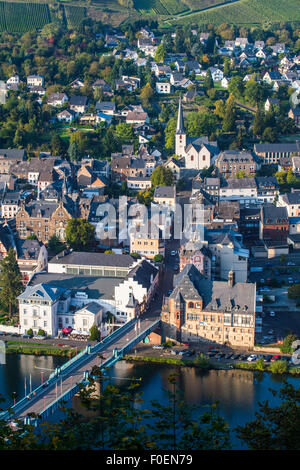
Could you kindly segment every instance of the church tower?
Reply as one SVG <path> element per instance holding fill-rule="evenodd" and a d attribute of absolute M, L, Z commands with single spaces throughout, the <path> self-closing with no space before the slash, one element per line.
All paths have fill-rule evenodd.
<path fill-rule="evenodd" d="M 180 157 L 184 157 L 185 155 L 186 139 L 186 134 L 184 129 L 184 125 L 182 107 L 181 96 L 179 99 L 178 117 L 177 120 L 177 125 L 175 139 L 175 151 L 176 155 Z"/>

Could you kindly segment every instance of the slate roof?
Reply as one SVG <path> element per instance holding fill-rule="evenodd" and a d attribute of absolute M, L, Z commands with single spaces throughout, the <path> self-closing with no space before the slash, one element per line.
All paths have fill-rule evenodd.
<path fill-rule="evenodd" d="M 19 159 L 21 160 L 25 158 L 26 154 L 24 149 L 0 149 L 0 158 L 15 159 Z"/>
<path fill-rule="evenodd" d="M 74 296 L 78 292 L 83 292 L 87 294 L 90 299 L 114 299 L 114 288 L 124 281 L 124 278 L 91 276 L 81 276 L 69 274 L 47 273 L 39 273 L 34 275 L 30 282 L 30 286 L 35 286 L 40 283 L 47 284 L 50 288 L 55 287 L 71 290 Z"/>
<path fill-rule="evenodd" d="M 154 198 L 174 198 L 176 195 L 176 191 L 175 186 L 156 186 L 155 189 L 154 194 Z"/>
<path fill-rule="evenodd" d="M 180 298 L 197 301 L 203 299 L 203 311 L 211 312 L 214 311 L 222 312 L 231 311 L 243 312 L 253 314 L 256 306 L 256 289 L 255 284 L 247 283 L 235 283 L 231 288 L 227 282 L 217 281 L 212 281 L 205 278 L 194 265 L 189 264 L 185 266 L 183 270 L 175 278 L 175 286 L 170 298 L 180 302 Z"/>
<path fill-rule="evenodd" d="M 17 240 L 17 245 L 18 259 L 31 260 L 37 260 L 41 249 L 42 244 L 37 240 L 19 240 L 21 239 Z"/>
<path fill-rule="evenodd" d="M 136 260 L 129 255 L 121 254 L 109 254 L 103 253 L 87 252 L 73 251 L 63 256 L 63 252 L 62 252 L 50 260 L 49 263 L 54 264 L 73 265 L 92 266 L 96 266 L 119 267 L 128 268 L 133 265 Z"/>
<path fill-rule="evenodd" d="M 151 287 L 152 283 L 158 272 L 158 269 L 146 260 L 142 260 L 139 264 L 130 271 L 125 279 L 129 279 L 131 278 L 136 281 L 140 284 L 145 288 L 149 289 Z M 152 275 L 152 279 L 151 281 L 151 277 Z"/>
<path fill-rule="evenodd" d="M 289 219 L 288 218 L 287 210 L 286 207 L 277 207 L 272 204 L 267 204 L 262 207 L 262 215 L 263 223 L 266 224 L 276 224 L 274 225 L 283 224 L 287 224 Z"/>
<path fill-rule="evenodd" d="M 47 301 L 54 301 L 60 298 L 66 293 L 66 289 L 62 287 L 53 286 L 43 283 L 38 283 L 32 286 L 27 286 L 25 291 L 17 299 L 30 299 L 34 300 L 38 298 Z"/>

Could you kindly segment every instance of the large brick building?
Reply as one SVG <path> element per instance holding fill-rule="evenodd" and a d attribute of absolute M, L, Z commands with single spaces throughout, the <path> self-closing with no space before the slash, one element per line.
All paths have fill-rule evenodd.
<path fill-rule="evenodd" d="M 289 233 L 289 221 L 287 209 L 286 207 L 277 207 L 272 204 L 268 204 L 261 208 L 260 221 L 260 229 L 259 238 L 262 240 L 286 241 L 287 237 Z"/>
<path fill-rule="evenodd" d="M 180 341 L 197 342 L 210 340 L 216 343 L 250 348 L 254 347 L 256 314 L 256 285 L 249 283 L 235 283 L 233 271 L 229 273 L 228 282 L 214 281 L 205 278 L 194 265 L 187 265 L 175 279 L 175 286 L 172 294 L 164 299 L 162 310 L 162 320 L 166 329 L 166 336 Z"/>
<path fill-rule="evenodd" d="M 18 234 L 21 239 L 25 239 L 30 235 L 35 234 L 38 240 L 44 243 L 48 242 L 52 235 L 56 235 L 60 240 L 65 241 L 65 230 L 68 220 L 72 218 L 73 214 L 72 208 L 66 204 L 61 201 L 57 203 L 53 202 L 39 201 L 35 201 L 27 205 L 22 204 L 16 216 L 16 226 Z"/>

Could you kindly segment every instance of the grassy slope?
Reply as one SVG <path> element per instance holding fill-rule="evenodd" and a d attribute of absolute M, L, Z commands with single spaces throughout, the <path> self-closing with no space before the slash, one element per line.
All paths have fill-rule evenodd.
<path fill-rule="evenodd" d="M 177 18 L 176 23 L 184 24 L 186 23 L 190 24 L 191 22 L 200 24 L 207 23 L 217 24 L 224 23 L 247 24 L 256 24 L 271 21 L 275 22 L 286 21 L 300 21 L 300 15 L 299 0 L 269 0 L 241 0 L 233 4 L 217 7 L 204 12 L 192 13 L 186 16 L 181 19 Z"/>

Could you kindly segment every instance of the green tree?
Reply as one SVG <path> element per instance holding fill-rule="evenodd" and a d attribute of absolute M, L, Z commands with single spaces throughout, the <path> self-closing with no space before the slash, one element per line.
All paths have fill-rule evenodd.
<path fill-rule="evenodd" d="M 126 123 L 127 122 L 121 122 L 117 124 L 115 134 L 117 138 L 123 141 L 131 141 L 133 138 L 133 130 L 131 125 Z"/>
<path fill-rule="evenodd" d="M 161 263 L 165 260 L 164 259 L 163 255 L 159 254 L 158 254 L 154 256 L 153 261 L 156 263 Z"/>
<path fill-rule="evenodd" d="M 38 332 L 38 336 L 46 336 L 46 332 L 42 329 L 39 329 Z"/>
<path fill-rule="evenodd" d="M 203 86 L 206 92 L 211 89 L 214 88 L 214 84 L 211 73 L 210 69 L 208 69 L 206 73 L 205 78 L 203 84 Z"/>
<path fill-rule="evenodd" d="M 151 184 L 153 189 L 157 186 L 170 186 L 174 184 L 174 175 L 171 169 L 167 168 L 163 166 L 157 166 L 154 170 L 151 176 Z"/>
<path fill-rule="evenodd" d="M 99 341 L 100 339 L 100 333 L 98 328 L 94 323 L 90 329 L 90 341 Z"/>
<path fill-rule="evenodd" d="M 154 94 L 154 92 L 149 82 L 141 89 L 140 94 L 140 98 L 142 103 L 144 107 L 148 107 L 152 98 Z"/>
<path fill-rule="evenodd" d="M 225 111 L 222 128 L 224 132 L 229 132 L 235 129 L 235 124 L 236 112 L 235 114 L 234 96 L 230 93 L 229 97 L 226 102 Z"/>
<path fill-rule="evenodd" d="M 54 254 L 56 254 L 63 250 L 65 248 L 65 244 L 55 235 L 52 235 L 49 240 L 48 245 L 48 250 L 50 251 Z"/>
<path fill-rule="evenodd" d="M 196 137 L 204 135 L 208 136 L 212 134 L 216 131 L 217 125 L 217 120 L 215 115 L 211 113 L 205 112 L 202 113 L 190 112 L 187 119 L 187 132 L 188 136 L 192 137 Z"/>
<path fill-rule="evenodd" d="M 0 294 L 0 303 L 3 309 L 8 312 L 10 317 L 16 311 L 18 303 L 17 302 L 17 298 L 21 293 L 23 291 L 22 278 L 16 258 L 16 253 L 11 247 L 8 251 L 7 255 L 0 263 L 1 268 L 0 279 L 0 285 L 1 289 Z"/>
<path fill-rule="evenodd" d="M 78 250 L 82 250 L 90 248 L 95 239 L 95 227 L 86 220 L 77 218 L 73 218 L 68 221 L 66 228 L 66 241 L 73 249 Z"/>
<path fill-rule="evenodd" d="M 264 129 L 264 116 L 260 108 L 259 108 L 256 113 L 255 116 L 253 123 L 253 134 L 254 136 L 258 137 L 262 136 Z"/>
<path fill-rule="evenodd" d="M 270 371 L 275 374 L 282 374 L 287 372 L 288 368 L 287 361 L 283 360 L 276 360 L 278 361 L 273 361 L 270 365 Z"/>
<path fill-rule="evenodd" d="M 289 384 L 285 383 L 284 387 L 278 392 L 273 391 L 273 395 L 278 396 L 279 404 L 273 407 L 270 406 L 268 401 L 259 404 L 259 410 L 255 415 L 255 419 L 247 423 L 243 426 L 238 426 L 236 429 L 238 438 L 252 450 L 300 450 L 299 438 L 300 432 L 300 391 L 298 387 L 296 388 Z"/>
<path fill-rule="evenodd" d="M 281 352 L 284 353 L 289 354 L 293 354 L 294 350 L 292 347 L 293 342 L 299 339 L 298 338 L 295 334 L 289 334 L 284 338 L 283 343 L 280 347 Z"/>
<path fill-rule="evenodd" d="M 236 77 L 232 77 L 228 85 L 228 90 L 231 95 L 232 93 L 234 97 L 238 99 L 242 98 L 243 97 L 244 89 L 244 82 L 242 77 L 240 76 L 234 76 Z"/>
<path fill-rule="evenodd" d="M 76 142 L 71 142 L 68 149 L 68 154 L 70 161 L 75 162 L 77 162 L 79 159 L 79 154 L 78 147 Z"/>
<path fill-rule="evenodd" d="M 163 63 L 166 53 L 166 49 L 164 44 L 162 43 L 160 44 L 159 44 L 157 48 L 155 53 L 154 60 L 157 63 Z"/>
<path fill-rule="evenodd" d="M 30 336 L 33 336 L 33 332 L 32 328 L 29 328 L 26 333 Z"/>
<path fill-rule="evenodd" d="M 168 150 L 174 150 L 175 146 L 175 137 L 177 122 L 176 123 L 176 118 L 172 117 L 168 122 L 164 132 L 165 134 L 165 148 Z"/>

